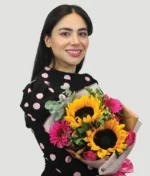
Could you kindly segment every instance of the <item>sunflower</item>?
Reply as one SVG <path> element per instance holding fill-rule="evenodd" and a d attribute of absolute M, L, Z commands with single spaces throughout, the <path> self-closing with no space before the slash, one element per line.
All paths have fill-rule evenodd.
<path fill-rule="evenodd" d="M 103 130 L 101 124 L 100 127 L 96 129 L 97 128 L 93 128 L 87 131 L 86 133 L 87 137 L 84 138 L 84 141 L 88 143 L 87 145 L 94 151 L 97 151 L 97 156 L 100 158 L 106 157 L 105 156 L 117 151 L 120 155 L 127 146 L 127 144 L 125 144 L 126 137 L 128 136 L 127 132 L 123 129 L 125 125 L 123 124 L 119 124 L 117 120 L 115 118 L 106 122 L 105 121 L 104 128 Z"/>
<path fill-rule="evenodd" d="M 66 109 L 66 116 L 64 116 L 64 119 L 70 123 L 70 126 L 76 128 L 81 126 L 82 125 L 82 121 L 87 123 L 91 123 L 97 120 L 103 113 L 103 106 L 100 110 L 100 99 L 96 98 L 92 96 L 86 95 L 85 95 L 78 99 L 75 99 L 73 102 L 69 103 Z"/>

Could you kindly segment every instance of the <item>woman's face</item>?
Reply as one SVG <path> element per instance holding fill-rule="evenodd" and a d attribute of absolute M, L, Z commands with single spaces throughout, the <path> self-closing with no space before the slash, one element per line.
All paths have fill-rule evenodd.
<path fill-rule="evenodd" d="M 88 45 L 89 44 L 87 26 L 85 22 L 82 17 L 75 13 L 73 13 L 63 17 L 56 25 L 53 29 L 50 37 L 48 36 L 45 37 L 45 43 L 47 47 L 51 48 L 55 57 L 56 64 L 55 68 L 61 71 L 70 72 L 75 72 L 76 65 L 78 65 L 82 60 L 84 58 L 87 51 Z"/>

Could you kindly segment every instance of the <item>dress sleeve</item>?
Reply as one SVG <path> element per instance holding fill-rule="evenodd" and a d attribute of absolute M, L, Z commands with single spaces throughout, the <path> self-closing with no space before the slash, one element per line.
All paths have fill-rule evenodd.
<path fill-rule="evenodd" d="M 85 76 L 85 80 L 91 82 L 93 82 L 94 84 L 94 82 L 98 83 L 98 82 L 94 77 L 87 73 L 85 73 L 84 76 Z"/>
<path fill-rule="evenodd" d="M 35 81 L 33 81 L 26 86 L 23 91 L 23 95 L 22 100 L 20 106 L 25 113 L 25 119 L 26 123 L 32 121 L 43 121 L 44 123 L 45 119 L 51 114 L 45 108 L 45 104 L 48 100 L 52 99 L 54 100 L 56 96 L 53 90 L 49 85 L 49 82 L 44 80 L 42 77 L 38 77 Z"/>
<path fill-rule="evenodd" d="M 86 81 L 88 81 L 93 84 L 93 83 L 97 83 L 99 87 L 99 88 L 102 92 L 104 95 L 104 93 L 101 88 L 98 81 L 93 77 L 89 74 L 87 73 L 84 74 Z M 87 84 L 86 86 L 88 86 Z"/>

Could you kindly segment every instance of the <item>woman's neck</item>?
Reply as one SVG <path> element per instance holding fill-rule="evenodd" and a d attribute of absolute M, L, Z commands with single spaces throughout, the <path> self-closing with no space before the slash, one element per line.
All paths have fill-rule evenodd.
<path fill-rule="evenodd" d="M 64 67 L 56 65 L 54 66 L 56 67 L 53 67 L 53 66 L 52 62 L 49 66 L 50 68 L 54 68 L 56 70 L 64 72 L 73 73 L 75 73 L 76 67 Z"/>

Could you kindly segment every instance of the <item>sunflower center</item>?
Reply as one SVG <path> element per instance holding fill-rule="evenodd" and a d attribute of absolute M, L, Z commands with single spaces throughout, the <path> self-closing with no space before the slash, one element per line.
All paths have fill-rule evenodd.
<path fill-rule="evenodd" d="M 109 129 L 105 129 L 105 130 L 98 131 L 95 135 L 94 140 L 95 144 L 103 149 L 107 150 L 108 148 L 112 148 L 116 145 L 117 139 L 116 135 L 113 131 Z"/>
<path fill-rule="evenodd" d="M 84 107 L 82 108 L 77 111 L 76 110 L 75 116 L 77 116 L 81 118 L 86 117 L 88 115 L 93 116 L 94 113 L 93 108 L 89 107 Z"/>

